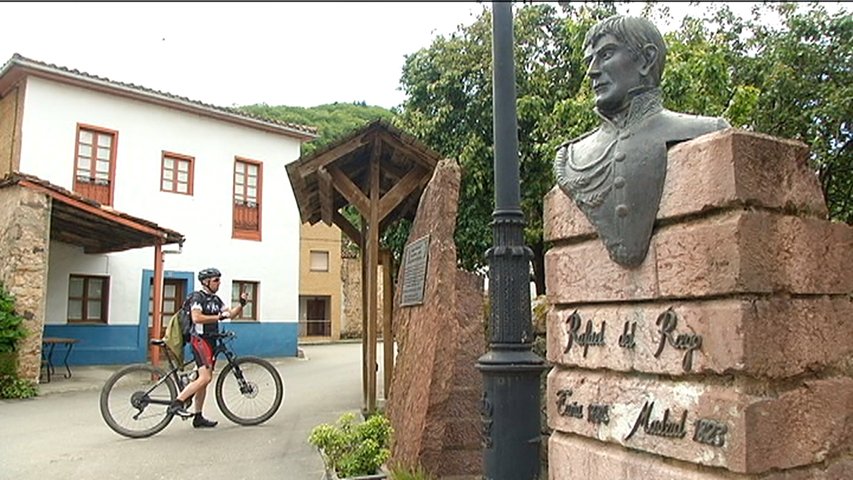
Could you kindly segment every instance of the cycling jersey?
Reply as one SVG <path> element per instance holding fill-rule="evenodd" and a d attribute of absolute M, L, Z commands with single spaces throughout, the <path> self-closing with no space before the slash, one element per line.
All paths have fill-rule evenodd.
<path fill-rule="evenodd" d="M 218 315 L 222 312 L 228 310 L 223 302 L 216 294 L 207 292 L 203 290 L 192 292 L 192 297 L 190 301 L 190 310 L 200 310 L 203 315 Z M 219 321 L 207 323 L 193 323 L 193 328 L 192 332 L 194 335 L 205 336 L 219 332 Z"/>

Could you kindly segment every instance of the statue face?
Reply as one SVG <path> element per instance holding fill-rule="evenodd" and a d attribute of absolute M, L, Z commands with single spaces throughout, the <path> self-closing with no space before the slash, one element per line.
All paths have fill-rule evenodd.
<path fill-rule="evenodd" d="M 643 63 L 642 57 L 634 55 L 624 44 L 611 34 L 606 34 L 593 43 L 585 52 L 585 59 L 588 63 L 587 73 L 591 80 L 592 87 L 595 93 L 597 108 L 603 113 L 619 112 L 628 106 L 636 91 L 640 90 L 644 85 L 644 80 L 641 74 Z"/>

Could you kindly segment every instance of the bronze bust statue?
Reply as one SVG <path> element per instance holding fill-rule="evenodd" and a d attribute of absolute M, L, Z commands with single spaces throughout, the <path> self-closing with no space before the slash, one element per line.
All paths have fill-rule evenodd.
<path fill-rule="evenodd" d="M 645 18 L 616 15 L 601 21 L 587 32 L 584 44 L 586 62 L 596 103 L 595 111 L 602 120 L 599 127 L 559 146 L 554 164 L 557 183 L 566 194 L 570 196 L 596 229 L 612 260 L 625 267 L 635 267 L 641 264 L 647 253 L 665 179 L 668 148 L 678 143 L 731 126 L 724 119 L 676 113 L 663 108 L 661 92 L 659 88 L 665 60 L 666 47 L 658 29 Z"/>

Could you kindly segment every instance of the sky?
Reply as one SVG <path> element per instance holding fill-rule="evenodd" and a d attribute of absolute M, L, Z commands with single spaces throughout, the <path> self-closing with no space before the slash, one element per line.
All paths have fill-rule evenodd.
<path fill-rule="evenodd" d="M 126 83 L 130 83 L 220 106 L 238 106 L 258 103 L 307 107 L 336 102 L 360 102 L 392 109 L 405 99 L 398 87 L 405 56 L 430 45 L 435 36 L 452 34 L 459 25 L 470 25 L 484 8 L 491 8 L 491 2 L 471 1 L 439 2 L 259 2 L 51 3 L 3 2 L 2 7 L 3 25 L 0 29 L 0 66 L 16 52 L 26 57 Z M 687 9 L 697 9 L 686 2 L 669 3 L 673 17 Z M 748 4 L 732 4 L 744 12 L 748 14 Z M 644 2 L 636 2 L 636 13 Z"/>
<path fill-rule="evenodd" d="M 470 24 L 486 4 L 476 2 L 315 2 L 203 3 L 2 3 L 3 26 L 0 30 L 0 66 L 16 53 L 32 59 L 67 67 L 114 80 L 144 86 L 220 106 L 232 106 L 258 103 L 308 107 L 327 103 L 360 101 L 389 108 L 400 104 L 404 97 L 398 87 L 405 56 L 430 45 L 435 35 L 452 33 L 459 24 Z"/>

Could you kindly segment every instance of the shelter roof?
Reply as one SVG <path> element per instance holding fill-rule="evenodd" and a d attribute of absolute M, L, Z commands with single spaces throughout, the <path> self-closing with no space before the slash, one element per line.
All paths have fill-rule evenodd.
<path fill-rule="evenodd" d="M 287 173 L 295 194 L 302 222 L 313 224 L 322 221 L 328 225 L 337 224 L 352 239 L 356 233 L 334 219 L 340 219 L 339 209 L 352 203 L 365 218 L 369 218 L 370 180 L 370 166 L 373 159 L 378 157 L 379 173 L 379 206 L 380 232 L 388 225 L 401 218 L 413 219 L 421 195 L 441 155 L 411 136 L 381 119 L 369 123 L 323 148 L 286 165 Z"/>
<path fill-rule="evenodd" d="M 238 109 L 218 106 L 133 84 L 113 80 L 74 69 L 27 58 L 16 53 L 0 68 L 0 98 L 6 95 L 7 91 L 28 75 L 92 89 L 205 116 L 262 130 L 294 137 L 302 141 L 312 140 L 318 136 L 317 128 L 288 122 L 280 122 L 244 112 Z"/>
<path fill-rule="evenodd" d="M 50 226 L 50 239 L 82 247 L 86 253 L 104 253 L 165 244 L 183 243 L 185 239 L 179 232 L 162 227 L 153 222 L 118 211 L 32 175 L 13 171 L 0 180 L 0 189 L 16 185 L 45 194 L 52 199 Z"/>

